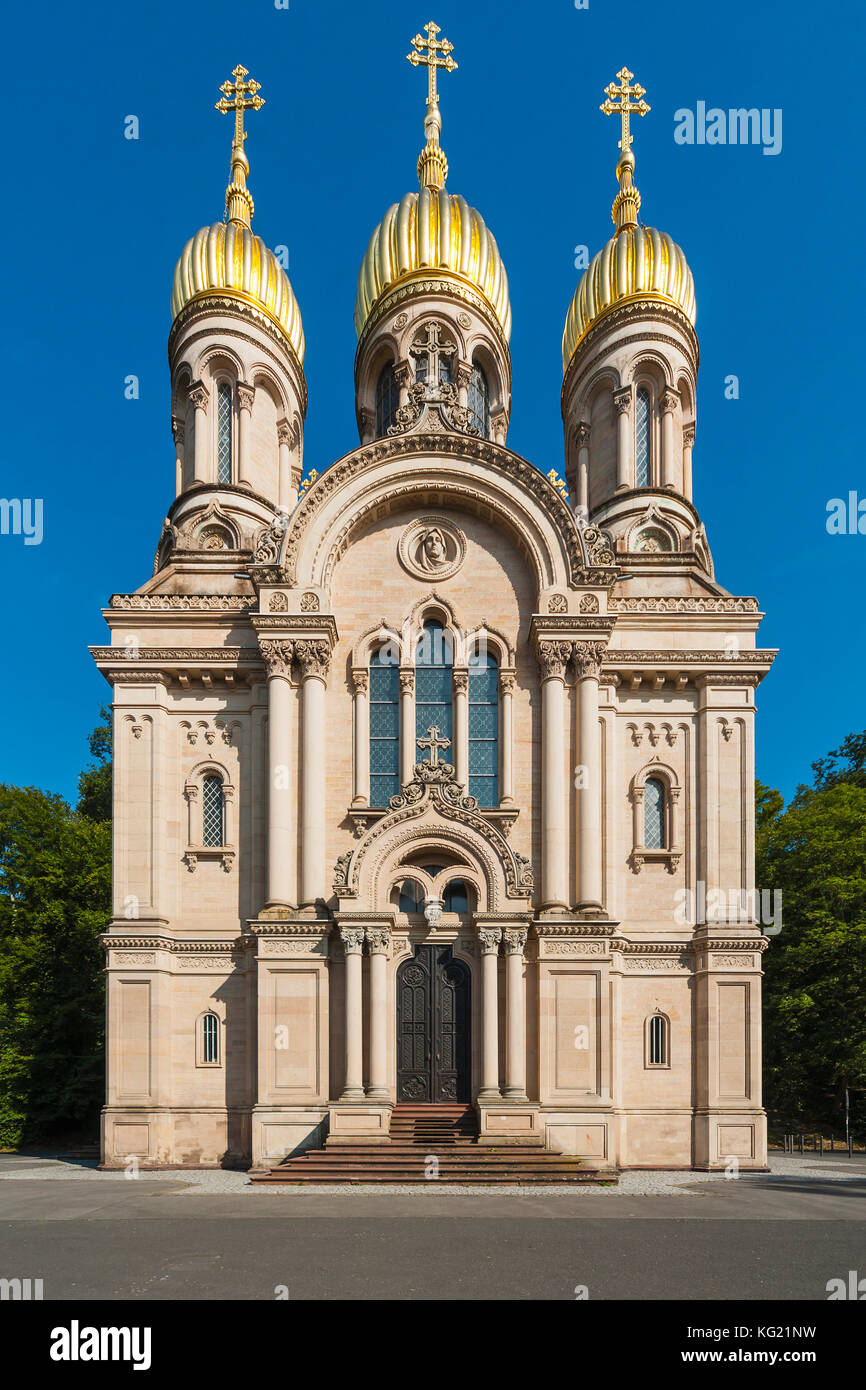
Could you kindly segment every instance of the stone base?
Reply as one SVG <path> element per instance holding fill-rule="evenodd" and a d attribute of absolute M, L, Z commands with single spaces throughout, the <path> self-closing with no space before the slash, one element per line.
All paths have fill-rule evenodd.
<path fill-rule="evenodd" d="M 767 1154 L 766 1115 L 764 1111 L 740 1111 L 724 1112 L 716 1111 L 696 1112 L 694 1116 L 694 1167 L 701 1170 L 724 1170 L 736 1164 L 738 1170 L 765 1170 L 767 1166 Z"/>
<path fill-rule="evenodd" d="M 478 1144 L 483 1145 L 498 1145 L 534 1143 L 543 1146 L 544 1136 L 538 1122 L 539 1116 L 538 1107 L 527 1103 L 515 1103 L 504 1100 L 494 1102 L 478 1099 L 479 1133 Z"/>
<path fill-rule="evenodd" d="M 248 1168 L 251 1149 L 250 1110 L 224 1107 L 141 1107 L 105 1106 L 101 1116 L 100 1166 L 105 1169 L 124 1169 L 133 1165 L 143 1168 L 171 1167 L 244 1169 Z"/>
<path fill-rule="evenodd" d="M 307 1149 L 320 1147 L 327 1131 L 327 1109 L 321 1108 L 285 1107 L 262 1106 L 254 1108 L 252 1118 L 252 1167 L 256 1169 L 269 1167 L 280 1162 L 290 1155 L 302 1153 Z"/>
<path fill-rule="evenodd" d="M 352 1102 L 339 1102 L 329 1107 L 330 1127 L 326 1147 L 360 1143 L 378 1143 L 387 1144 L 391 1142 L 389 1130 L 392 1107 L 391 1103 Z"/>

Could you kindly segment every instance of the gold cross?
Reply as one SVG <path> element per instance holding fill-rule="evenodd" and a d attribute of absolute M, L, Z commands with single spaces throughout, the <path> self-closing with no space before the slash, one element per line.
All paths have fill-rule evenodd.
<path fill-rule="evenodd" d="M 646 90 L 638 84 L 631 88 L 629 84 L 634 74 L 625 67 L 616 75 L 620 82 L 619 88 L 613 81 L 605 89 L 607 99 L 599 108 L 606 115 L 620 114 L 622 122 L 622 136 L 619 146 L 625 156 L 631 150 L 630 115 L 635 114 L 643 117 L 652 109 L 643 99 Z"/>
<path fill-rule="evenodd" d="M 265 103 L 264 99 L 257 95 L 261 85 L 254 80 L 244 81 L 249 71 L 239 64 L 233 71 L 234 84 L 227 80 L 219 87 L 224 94 L 215 104 L 215 108 L 222 113 L 235 111 L 235 130 L 234 145 L 242 148 L 246 138 L 243 124 L 245 110 L 259 110 Z"/>
<path fill-rule="evenodd" d="M 426 63 L 428 67 L 428 107 L 435 107 L 438 103 L 437 83 L 436 72 L 440 68 L 450 72 L 458 67 L 457 62 L 450 56 L 454 45 L 445 39 L 437 40 L 436 36 L 441 32 L 439 27 L 431 21 L 425 26 L 426 40 L 419 32 L 411 41 L 414 51 L 407 55 L 408 61 L 416 66 Z"/>
<path fill-rule="evenodd" d="M 435 767 L 439 765 L 438 755 L 440 750 L 447 750 L 451 745 L 450 739 L 440 737 L 440 729 L 436 726 L 429 726 L 428 731 L 428 738 L 417 740 L 417 746 L 422 749 L 430 749 L 430 766 Z"/>

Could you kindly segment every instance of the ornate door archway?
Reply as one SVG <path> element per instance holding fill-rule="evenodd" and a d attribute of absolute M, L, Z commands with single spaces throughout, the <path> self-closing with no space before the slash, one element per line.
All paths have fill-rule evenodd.
<path fill-rule="evenodd" d="M 414 957 L 400 964 L 397 973 L 397 1101 L 418 1103 L 469 1102 L 471 1098 L 470 1058 L 471 980 L 468 966 L 453 957 L 452 946 L 416 945 Z"/>

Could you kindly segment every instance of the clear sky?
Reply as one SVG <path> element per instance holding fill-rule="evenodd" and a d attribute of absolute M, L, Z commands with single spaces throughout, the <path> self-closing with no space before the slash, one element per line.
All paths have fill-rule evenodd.
<path fill-rule="evenodd" d="M 789 795 L 813 760 L 865 725 L 862 602 L 866 535 L 828 535 L 827 503 L 854 490 L 866 500 L 862 325 L 864 176 L 855 152 L 862 147 L 863 6 L 739 0 L 714 5 L 626 0 L 461 1 L 291 0 L 287 10 L 268 0 L 149 0 L 145 5 L 14 6 L 6 18 L 3 379 L 6 385 L 0 496 L 43 500 L 43 543 L 0 535 L 5 662 L 0 780 L 74 794 L 89 731 L 108 692 L 86 649 L 108 639 L 100 612 L 112 592 L 133 591 L 148 578 L 174 478 L 166 349 L 172 269 L 185 242 L 201 225 L 221 219 L 233 120 L 214 111 L 219 85 L 240 61 L 261 84 L 267 106 L 247 123 L 256 230 L 272 246 L 285 243 L 307 336 L 306 467 L 321 470 L 357 444 L 353 395 L 353 309 L 358 265 L 385 207 L 416 185 L 415 163 L 422 143 L 426 76 L 405 62 L 411 36 L 432 17 L 454 44 L 460 71 L 442 78 L 443 143 L 450 162 L 449 187 L 478 207 L 498 240 L 509 273 L 514 315 L 511 447 L 544 469 L 563 466 L 560 334 L 576 281 L 574 247 L 597 249 L 610 234 L 619 123 L 599 114 L 604 87 L 626 63 L 644 86 L 653 112 L 633 125 L 643 221 L 669 232 L 685 250 L 696 280 L 701 351 L 694 489 L 722 585 L 737 594 L 757 595 L 767 615 L 759 641 L 782 652 L 758 694 L 758 776 Z M 782 110 L 782 149 L 773 156 L 754 145 L 677 144 L 675 111 L 705 107 Z M 140 378 L 140 399 L 123 399 L 127 374 Z M 140 139 L 124 139 L 126 116 L 139 117 Z M 725 377 L 739 377 L 739 400 L 725 399 Z"/>

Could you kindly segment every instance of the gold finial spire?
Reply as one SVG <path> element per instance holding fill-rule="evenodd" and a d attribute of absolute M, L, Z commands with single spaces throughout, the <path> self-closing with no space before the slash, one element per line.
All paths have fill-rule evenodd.
<path fill-rule="evenodd" d="M 451 72 L 459 66 L 451 56 L 453 45 L 447 39 L 437 40 L 440 28 L 432 21 L 425 26 L 426 39 L 420 32 L 411 40 L 414 50 L 407 55 L 408 61 L 415 66 L 426 64 L 428 68 L 428 93 L 425 123 L 426 145 L 419 158 L 418 165 L 418 174 L 422 187 L 444 189 L 448 171 L 447 159 L 439 143 L 442 123 L 438 107 L 439 99 L 437 89 L 437 68 Z"/>
<path fill-rule="evenodd" d="M 646 90 L 637 83 L 633 88 L 629 84 L 635 75 L 625 66 L 617 75 L 620 85 L 611 82 L 605 89 L 607 99 L 599 108 L 606 115 L 620 114 L 622 122 L 622 137 L 619 143 L 621 153 L 617 166 L 620 189 L 612 208 L 612 217 L 618 233 L 628 226 L 637 227 L 641 200 L 640 195 L 632 180 L 635 162 L 631 147 L 630 114 L 644 116 L 652 109 L 643 99 Z"/>
<path fill-rule="evenodd" d="M 249 110 L 258 110 L 265 104 L 264 99 L 257 95 L 261 85 L 254 80 L 244 81 L 249 71 L 239 64 L 233 71 L 234 82 L 226 80 L 219 89 L 225 94 L 215 103 L 215 108 L 222 113 L 235 111 L 235 129 L 231 155 L 231 181 L 226 190 L 226 213 L 229 221 L 250 228 L 254 209 L 253 199 L 246 185 L 246 177 L 249 172 L 249 164 L 244 151 L 244 146 L 247 136 L 244 130 L 244 111 Z"/>

